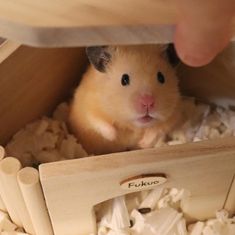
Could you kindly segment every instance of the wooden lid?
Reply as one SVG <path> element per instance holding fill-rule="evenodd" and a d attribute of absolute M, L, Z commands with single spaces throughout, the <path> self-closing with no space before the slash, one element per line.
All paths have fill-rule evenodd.
<path fill-rule="evenodd" d="M 52 47 L 61 46 L 81 46 L 109 44 L 124 44 L 128 43 L 133 44 L 161 42 L 172 41 L 172 35 L 173 25 L 177 18 L 176 10 L 172 0 L 160 0 L 156 1 L 148 0 L 143 1 L 141 0 L 104 0 L 100 1 L 94 0 L 70 0 L 66 1 L 60 0 L 55 0 L 51 1 L 45 0 L 36 1 L 28 0 L 0 0 L 0 36 L 5 37 L 23 44 L 27 44 L 37 46 L 48 46 Z M 172 25 L 164 28 L 163 25 Z"/>

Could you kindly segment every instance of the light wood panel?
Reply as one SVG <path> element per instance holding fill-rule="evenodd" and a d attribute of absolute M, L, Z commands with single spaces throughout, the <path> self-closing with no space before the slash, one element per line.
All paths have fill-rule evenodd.
<path fill-rule="evenodd" d="M 135 191 L 129 191 L 125 190 L 120 187 L 120 182 L 128 178 L 142 174 L 159 173 L 166 173 L 168 181 L 161 186 L 170 187 L 186 188 L 191 191 L 193 199 L 197 199 L 197 205 L 201 209 L 199 214 L 190 214 L 193 218 L 201 217 L 205 214 L 212 217 L 217 209 L 222 209 L 235 171 L 235 138 L 228 138 L 221 140 L 207 141 L 189 144 L 138 151 L 134 151 L 117 154 L 99 156 L 68 161 L 58 162 L 40 165 L 40 177 L 47 205 L 51 219 L 55 235 L 82 235 L 95 233 L 95 222 L 93 206 L 101 202 L 117 196 Z M 194 205 L 188 204 L 188 209 Z M 205 206 L 210 202 L 210 207 Z"/>
<path fill-rule="evenodd" d="M 31 26 L 44 27 L 62 27 L 60 26 L 69 27 L 78 26 L 82 27 L 91 26 L 104 26 L 127 25 L 141 24 L 162 23 L 172 23 L 176 18 L 176 13 L 174 0 L 156 0 L 158 1 L 147 0 L 144 2 L 140 0 L 131 0 L 127 1 L 123 0 L 116 0 L 112 1 L 106 0 L 101 1 L 95 0 L 67 0 L 66 2 L 62 0 L 55 0 L 50 2 L 43 0 L 36 2 L 29 0 L 10 0 L 8 1 L 0 0 L 1 18 L 10 21 Z"/>
<path fill-rule="evenodd" d="M 78 83 L 86 61 L 83 49 L 76 48 L 66 49 L 39 49 L 27 47 L 21 47 L 0 64 L 0 69 L 0 144 L 5 144 L 10 137 L 27 123 L 53 110 L 58 102 L 62 101 L 69 92 L 74 84 Z"/>
<path fill-rule="evenodd" d="M 177 20 L 177 13 L 174 0 L 111 0 L 65 0 L 55 0 L 51 1 L 45 0 L 36 1 L 28 0 L 0 0 L 0 35 L 22 43 L 37 46 L 80 46 L 108 44 L 130 44 L 151 43 L 172 41 L 172 26 Z M 160 25 L 167 25 L 172 25 L 164 28 Z"/>

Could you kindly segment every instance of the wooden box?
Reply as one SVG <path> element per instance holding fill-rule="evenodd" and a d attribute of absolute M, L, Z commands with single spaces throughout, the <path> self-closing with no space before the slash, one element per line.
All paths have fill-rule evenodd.
<path fill-rule="evenodd" d="M 26 0 L 19 6 L 17 1 L 0 2 L 1 25 L 0 30 L 1 35 L 31 45 L 51 47 L 59 46 L 63 48 L 35 48 L 24 46 L 9 42 L 0 48 L 0 144 L 4 145 L 14 133 L 27 123 L 45 114 L 49 114 L 56 106 L 60 102 L 72 93 L 74 87 L 78 82 L 87 64 L 87 60 L 84 51 L 84 46 L 99 44 L 128 43 L 132 44 L 161 42 L 166 40 L 170 34 L 160 38 L 154 33 L 156 28 L 159 30 L 157 23 L 173 23 L 175 19 L 174 7 L 168 7 L 161 1 L 156 5 L 151 1 L 146 1 L 147 9 L 150 13 L 144 20 L 144 27 L 138 18 L 141 14 L 141 1 L 130 1 L 126 4 L 130 7 L 132 3 L 138 5 L 132 16 L 128 17 L 129 28 L 121 27 L 125 23 L 122 18 L 107 13 L 97 21 L 91 16 L 95 8 L 98 15 L 102 13 L 101 7 L 93 8 L 94 0 L 82 6 L 91 15 L 76 15 L 73 7 L 77 5 L 71 1 L 61 11 L 58 0 L 50 4 L 46 4 L 44 0 L 39 2 L 35 12 L 34 4 Z M 235 138 L 226 138 L 195 143 L 113 154 L 46 164 L 40 165 L 40 178 L 48 210 L 55 235 L 83 235 L 95 232 L 94 205 L 116 196 L 145 189 L 144 187 L 136 189 L 124 189 L 119 184 L 124 180 L 141 175 L 158 174 L 164 174 L 167 179 L 163 187 L 182 187 L 188 189 L 192 195 L 186 206 L 192 217 L 199 219 L 211 218 L 217 209 L 226 208 L 231 213 L 235 213 Z M 210 101 L 215 101 L 222 98 L 235 107 L 235 47 L 232 43 L 214 62 L 207 66 L 195 69 L 184 66 L 179 67 L 180 86 L 183 92 Z M 109 7 L 109 1 L 103 1 L 102 7 Z M 34 14 L 24 15 L 30 8 Z M 156 14 L 155 10 L 160 12 L 159 8 L 163 10 L 161 15 Z M 117 3 L 116 8 L 121 15 L 121 9 Z M 79 47 L 64 48 L 63 46 L 83 46 Z M 69 10 L 73 11 L 69 16 Z"/>

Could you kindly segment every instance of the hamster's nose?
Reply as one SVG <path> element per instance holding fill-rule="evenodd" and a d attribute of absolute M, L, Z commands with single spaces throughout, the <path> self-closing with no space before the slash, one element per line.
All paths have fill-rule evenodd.
<path fill-rule="evenodd" d="M 141 112 L 150 111 L 152 108 L 153 110 L 154 104 L 154 97 L 152 95 L 148 95 L 147 94 L 139 96 L 139 98 L 137 102 L 137 110 Z"/>

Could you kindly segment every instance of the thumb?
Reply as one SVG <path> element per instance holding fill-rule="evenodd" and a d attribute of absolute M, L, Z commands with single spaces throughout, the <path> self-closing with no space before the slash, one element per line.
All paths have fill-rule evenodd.
<path fill-rule="evenodd" d="M 234 4 L 229 7 L 223 10 L 224 2 L 223 0 L 223 7 L 218 4 L 216 6 L 212 6 L 205 4 L 206 0 L 200 4 L 201 1 L 194 1 L 198 5 L 194 7 L 192 3 L 188 8 L 187 5 L 194 0 L 188 0 L 188 3 L 183 5 L 185 6 L 181 8 L 181 16 L 176 29 L 174 38 L 175 46 L 177 52 L 182 61 L 191 66 L 201 66 L 207 64 L 212 61 L 214 57 L 226 47 L 231 38 L 232 24 L 232 18 L 234 11 L 230 10 L 234 5 Z M 222 2 L 220 1 L 214 1 L 217 2 Z"/>

